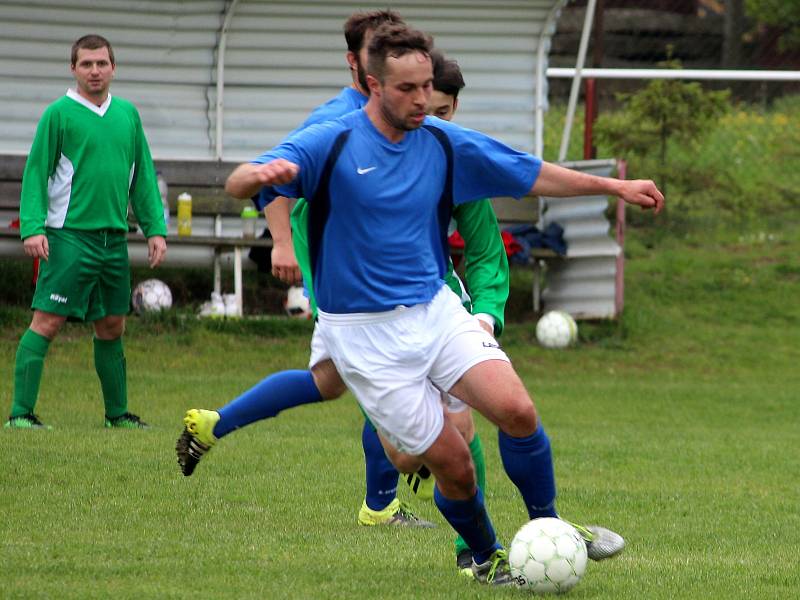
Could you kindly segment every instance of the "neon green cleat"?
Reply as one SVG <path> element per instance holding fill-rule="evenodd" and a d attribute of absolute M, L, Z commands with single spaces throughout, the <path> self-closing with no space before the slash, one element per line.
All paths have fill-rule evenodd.
<path fill-rule="evenodd" d="M 141 420 L 137 415 L 127 412 L 124 414 L 114 418 L 105 417 L 104 424 L 105 429 L 106 428 L 137 429 L 145 429 L 149 428 L 149 425 Z"/>
<path fill-rule="evenodd" d="M 479 583 L 496 586 L 515 586 L 519 584 L 512 578 L 508 561 L 507 551 L 503 549 L 497 549 L 486 562 L 479 564 L 476 563 L 473 557 L 471 568 L 475 580 Z"/>
<path fill-rule="evenodd" d="M 431 522 L 424 520 L 414 515 L 406 505 L 395 498 L 387 507 L 380 511 L 371 510 L 364 501 L 358 515 L 358 524 L 364 526 L 388 525 L 393 526 L 403 526 L 421 528 L 434 528 L 436 525 Z"/>
<path fill-rule="evenodd" d="M 52 426 L 43 424 L 36 415 L 32 413 L 21 415 L 14 417 L 10 417 L 8 421 L 4 424 L 4 428 L 13 429 L 25 429 L 48 430 L 53 430 Z"/>
<path fill-rule="evenodd" d="M 431 501 L 433 498 L 435 483 L 435 478 L 425 466 L 413 473 L 404 475 L 404 478 L 414 495 L 421 500 L 427 501 Z"/>
<path fill-rule="evenodd" d="M 189 409 L 184 418 L 185 428 L 176 444 L 176 452 L 179 465 L 184 476 L 190 476 L 203 455 L 210 450 L 217 440 L 213 433 L 214 428 L 221 416 L 215 411 L 199 409 Z"/>

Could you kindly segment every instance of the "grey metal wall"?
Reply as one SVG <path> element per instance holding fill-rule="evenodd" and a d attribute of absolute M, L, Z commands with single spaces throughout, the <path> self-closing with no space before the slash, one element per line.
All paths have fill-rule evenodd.
<path fill-rule="evenodd" d="M 108 38 L 114 47 L 118 67 L 111 93 L 132 100 L 139 109 L 156 157 L 192 158 L 211 157 L 211 140 L 208 120 L 209 92 L 213 79 L 214 50 L 224 5 L 223 1 L 90 0 L 4 0 L 0 5 L 0 74 L 3 84 L 0 88 L 0 153 L 27 153 L 39 117 L 46 106 L 75 83 L 69 70 L 69 52 L 73 40 L 88 33 L 97 33 Z"/>
<path fill-rule="evenodd" d="M 224 145 L 227 155 L 244 158 L 278 142 L 291 126 L 299 123 L 312 108 L 333 95 L 351 80 L 344 58 L 345 50 L 342 25 L 352 11 L 365 8 L 364 4 L 334 0 L 326 2 L 242 2 L 237 8 L 230 32 L 226 62 Z M 458 123 L 482 130 L 524 150 L 533 151 L 535 61 L 539 37 L 554 0 L 507 0 L 492 2 L 480 0 L 407 0 L 389 3 L 413 25 L 434 35 L 437 46 L 459 61 L 468 85 L 462 95 Z M 261 136 L 251 135 L 254 126 Z"/>
<path fill-rule="evenodd" d="M 622 251 L 616 241 L 609 236 L 609 224 L 606 214 L 609 199 L 605 196 L 582 196 L 573 198 L 542 198 L 546 209 L 543 216 L 543 227 L 554 221 L 564 227 L 564 238 L 568 245 L 567 259 L 549 262 L 546 278 L 547 286 L 541 294 L 545 310 L 563 310 L 578 318 L 614 318 L 616 314 L 616 293 L 617 257 Z M 561 163 L 566 167 L 599 176 L 611 176 L 615 169 L 616 160 L 590 160 Z"/>
<path fill-rule="evenodd" d="M 93 31 L 107 37 L 114 45 L 118 66 L 112 93 L 129 99 L 138 105 L 155 158 L 210 158 L 214 156 L 216 51 L 227 3 L 223 0 L 164 1 L 152 0 L 2 0 L 0 14 L 0 154 L 27 154 L 37 121 L 44 108 L 73 84 L 68 63 L 69 46 L 77 37 Z M 272 1 L 242 0 L 237 6 L 229 31 L 225 71 L 223 159 L 244 160 L 273 145 L 304 119 L 308 112 L 350 82 L 344 59 L 343 21 L 354 11 L 387 6 L 341 1 Z M 545 19 L 556 0 L 438 0 L 408 0 L 390 3 L 412 24 L 435 35 L 437 44 L 460 62 L 467 82 L 458 119 L 462 124 L 482 130 L 524 150 L 533 151 L 535 61 L 538 41 Z"/>

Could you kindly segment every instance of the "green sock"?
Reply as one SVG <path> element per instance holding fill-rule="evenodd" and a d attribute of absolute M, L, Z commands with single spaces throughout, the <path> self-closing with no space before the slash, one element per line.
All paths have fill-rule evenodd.
<path fill-rule="evenodd" d="M 475 467 L 477 484 L 483 492 L 485 499 L 486 495 L 486 469 L 483 448 L 481 440 L 477 432 L 474 435 L 473 440 L 469 443 L 469 447 Z M 470 549 L 461 536 L 458 536 L 455 541 L 455 551 L 457 555 L 464 550 Z"/>
<path fill-rule="evenodd" d="M 104 400 L 106 417 L 112 419 L 120 416 L 127 412 L 126 361 L 121 338 L 110 340 L 101 340 L 94 337 L 94 359 L 96 371 L 100 380 Z"/>
<path fill-rule="evenodd" d="M 50 340 L 28 328 L 22 336 L 16 353 L 14 378 L 14 394 L 10 417 L 16 417 L 26 414 L 33 413 L 37 399 L 44 365 L 44 359 L 49 348 Z"/>

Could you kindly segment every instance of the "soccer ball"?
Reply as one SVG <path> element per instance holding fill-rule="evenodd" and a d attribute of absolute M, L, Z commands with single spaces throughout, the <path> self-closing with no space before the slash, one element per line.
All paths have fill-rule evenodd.
<path fill-rule="evenodd" d="M 550 311 L 543 316 L 538 322 L 536 326 L 536 335 L 537 339 L 541 345 L 547 348 L 564 348 L 574 343 L 577 339 L 577 325 L 572 316 L 563 311 Z"/>
<path fill-rule="evenodd" d="M 140 315 L 146 312 L 155 312 L 170 308 L 172 305 L 172 295 L 170 289 L 163 281 L 156 279 L 148 279 L 141 282 L 134 288 L 131 301 L 134 311 Z"/>
<path fill-rule="evenodd" d="M 519 586 L 539 594 L 567 592 L 579 582 L 587 566 L 587 552 L 584 540 L 574 527 L 557 518 L 539 518 L 526 523 L 516 534 L 509 549 L 508 558 L 511 574 Z"/>
<path fill-rule="evenodd" d="M 289 287 L 284 305 L 285 310 L 288 316 L 292 318 L 305 319 L 310 319 L 312 316 L 309 299 L 304 293 L 303 287 L 297 286 Z"/>

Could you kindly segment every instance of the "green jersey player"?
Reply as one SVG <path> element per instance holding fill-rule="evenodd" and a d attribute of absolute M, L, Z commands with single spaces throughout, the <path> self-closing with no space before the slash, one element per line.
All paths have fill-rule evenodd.
<path fill-rule="evenodd" d="M 5 426 L 11 428 L 45 428 L 34 412 L 47 349 L 67 318 L 94 323 L 94 361 L 105 401 L 105 427 L 138 428 L 146 426 L 137 416 L 128 412 L 125 357 L 121 340 L 130 300 L 130 277 L 127 246 L 127 212 L 129 201 L 147 239 L 150 267 L 158 266 L 166 254 L 166 227 L 153 164 L 137 110 L 130 102 L 110 95 L 109 88 L 115 72 L 114 52 L 106 38 L 89 34 L 73 43 L 70 66 L 77 86 L 47 108 L 40 121 L 25 167 L 20 206 L 20 227 L 25 253 L 43 261 L 32 304 L 33 318 L 18 347 L 15 363 L 15 385 L 10 417 Z"/>

